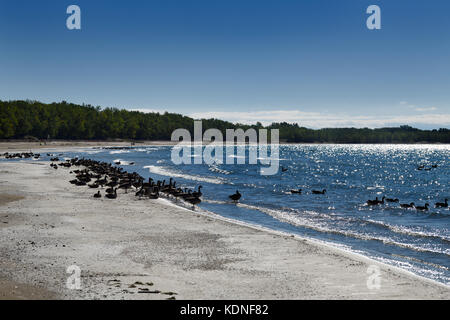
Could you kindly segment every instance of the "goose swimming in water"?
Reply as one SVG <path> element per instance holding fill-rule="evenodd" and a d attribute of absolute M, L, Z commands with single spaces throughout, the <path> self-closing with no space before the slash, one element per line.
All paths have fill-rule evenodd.
<path fill-rule="evenodd" d="M 428 211 L 429 204 L 427 203 L 426 202 L 425 206 L 418 206 L 414 207 L 416 208 L 416 210 L 424 211 Z"/>
<path fill-rule="evenodd" d="M 313 190 L 312 189 L 312 194 L 325 194 L 326 193 L 326 189 L 321 190 L 323 191 Z"/>
<path fill-rule="evenodd" d="M 394 203 L 398 203 L 399 201 L 399 199 L 397 198 L 391 199 L 393 198 L 386 198 L 385 200 L 388 202 Z"/>
<path fill-rule="evenodd" d="M 239 199 L 240 199 L 242 195 L 240 194 L 238 190 L 236 190 L 236 193 L 232 195 L 229 196 L 229 198 L 235 202 L 239 201 Z"/>
<path fill-rule="evenodd" d="M 375 205 L 384 204 L 385 196 L 384 197 L 383 195 L 382 200 L 379 200 L 377 196 L 375 200 L 369 200 L 367 201 L 367 205 L 372 206 L 370 205 Z"/>
<path fill-rule="evenodd" d="M 435 205 L 436 208 L 447 208 L 448 206 L 448 198 L 447 200 L 446 198 L 444 203 L 437 202 Z"/>
<path fill-rule="evenodd" d="M 201 189 L 204 188 L 200 185 L 198 188 L 198 190 L 199 191 L 195 192 L 192 193 L 193 197 L 200 198 L 202 195 Z"/>
<path fill-rule="evenodd" d="M 407 208 L 405 209 L 410 208 L 414 208 L 415 206 L 414 202 L 409 203 L 411 204 L 401 204 L 399 205 L 403 208 Z"/>
<path fill-rule="evenodd" d="M 292 189 L 289 191 L 293 194 L 301 194 L 302 193 L 302 189 Z"/>

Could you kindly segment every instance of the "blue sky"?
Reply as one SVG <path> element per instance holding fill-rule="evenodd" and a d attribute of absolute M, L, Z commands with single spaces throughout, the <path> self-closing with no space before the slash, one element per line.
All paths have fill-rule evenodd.
<path fill-rule="evenodd" d="M 10 1 L 0 0 L 0 99 L 30 99 L 48 102 L 65 100 L 71 102 L 131 109 L 179 112 L 196 117 L 217 117 L 232 121 L 269 123 L 273 121 L 297 122 L 308 127 L 375 127 L 404 124 L 425 128 L 450 127 L 450 2 L 446 0 L 384 1 L 366 0 L 250 1 L 220 0 L 140 1 L 72 0 Z M 368 30 L 366 26 L 366 9 L 371 3 L 381 7 L 382 30 Z M 66 8 L 73 3 L 81 7 L 81 30 L 67 30 L 66 25 Z"/>

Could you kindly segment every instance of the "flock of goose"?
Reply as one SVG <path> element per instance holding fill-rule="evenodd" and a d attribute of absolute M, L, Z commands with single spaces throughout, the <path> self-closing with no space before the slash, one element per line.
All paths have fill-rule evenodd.
<path fill-rule="evenodd" d="M 379 200 L 377 196 L 375 200 L 369 200 L 365 203 L 370 206 L 374 206 L 378 205 L 385 204 L 385 202 L 395 203 L 399 203 L 399 199 L 397 198 L 394 199 L 383 196 L 381 200 Z M 410 202 L 412 203 L 406 203 L 400 204 L 401 208 L 407 209 L 412 208 L 413 208 L 420 211 L 428 211 L 430 205 L 427 203 L 423 206 L 416 206 L 414 202 Z M 435 203 L 435 208 L 447 208 L 448 206 L 448 199 L 444 199 L 446 200 L 443 202 L 439 202 Z"/>
<path fill-rule="evenodd" d="M 7 152 L 2 155 L 6 158 L 4 159 L 17 159 L 15 158 L 24 159 L 29 159 L 31 158 L 38 159 L 40 158 L 40 154 L 34 154 L 34 153 L 30 151 L 30 152 L 15 153 L 11 153 Z"/>
<path fill-rule="evenodd" d="M 135 196 L 141 198 L 158 199 L 161 194 L 174 198 L 177 202 L 180 198 L 187 203 L 191 204 L 193 208 L 201 202 L 202 191 L 202 186 L 198 186 L 197 190 L 184 189 L 177 187 L 173 178 L 170 178 L 168 185 L 165 180 L 155 182 L 151 177 L 147 181 L 136 172 L 130 173 L 124 170 L 120 167 L 115 167 L 110 163 L 87 159 L 81 159 L 75 158 L 56 164 L 52 162 L 49 166 L 58 170 L 58 166 L 70 168 L 73 167 L 83 167 L 83 169 L 77 169 L 69 172 L 76 175 L 75 179 L 68 181 L 72 184 L 78 186 L 87 186 L 92 189 L 102 188 L 106 187 L 104 196 L 109 199 L 117 199 L 117 189 L 124 189 L 126 194 L 132 188 L 136 189 Z M 242 197 L 237 189 L 236 193 L 229 196 L 232 201 L 236 202 Z M 102 195 L 99 189 L 92 197 L 101 199 Z"/>
<path fill-rule="evenodd" d="M 79 186 L 87 186 L 93 189 L 107 187 L 105 190 L 105 197 L 109 199 L 117 199 L 117 189 L 124 189 L 126 194 L 133 187 L 137 190 L 134 195 L 140 198 L 145 197 L 152 199 L 158 199 L 161 193 L 174 198 L 178 201 L 180 198 L 193 206 L 198 205 L 201 201 L 202 191 L 201 193 L 202 186 L 199 186 L 197 190 L 184 189 L 176 187 L 176 183 L 172 177 L 167 185 L 165 180 L 155 182 L 151 177 L 144 183 L 144 178 L 135 172 L 131 173 L 126 172 L 123 168 L 111 166 L 112 164 L 95 160 L 74 158 L 58 164 L 52 163 L 60 160 L 56 157 L 52 157 L 50 166 L 56 170 L 59 166 L 69 168 L 73 166 L 83 166 L 85 169 L 70 171 L 76 175 L 76 179 L 71 180 L 70 183 Z M 7 159 L 27 159 L 32 158 L 39 159 L 41 154 L 34 154 L 32 151 L 20 153 L 4 153 L 3 156 Z M 366 204 L 369 206 L 375 206 L 382 205 L 386 203 L 399 203 L 399 199 L 395 198 L 394 199 L 383 196 L 381 200 L 377 197 L 372 200 L 367 200 Z M 412 201 L 411 203 L 401 203 L 400 207 L 406 209 L 415 209 L 421 211 L 428 211 L 430 206 L 428 202 L 422 206 L 418 206 Z M 237 189 L 236 193 L 229 195 L 229 199 L 234 202 L 238 202 L 242 195 Z M 435 202 L 435 208 L 448 208 L 448 198 L 444 202 Z M 326 189 L 321 190 L 312 190 L 311 193 L 318 195 L 325 195 Z M 437 167 L 437 165 L 433 165 L 427 168 L 422 165 L 417 168 L 419 170 L 430 170 Z M 291 194 L 302 194 L 302 189 L 290 189 Z M 102 197 L 101 191 L 97 191 L 92 197 L 98 198 Z M 46 156 L 52 156 L 50 153 Z M 121 163 L 114 163 L 118 165 Z"/>

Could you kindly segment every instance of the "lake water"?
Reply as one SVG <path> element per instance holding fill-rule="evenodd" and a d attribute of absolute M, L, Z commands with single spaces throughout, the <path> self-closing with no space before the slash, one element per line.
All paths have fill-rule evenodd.
<path fill-rule="evenodd" d="M 146 178 L 151 177 L 157 180 L 176 178 L 177 186 L 192 188 L 203 185 L 203 200 L 198 210 L 212 211 L 225 217 L 326 242 L 347 249 L 443 283 L 450 284 L 450 212 L 448 208 L 434 208 L 435 202 L 444 202 L 444 198 L 450 198 L 449 188 L 450 174 L 450 146 L 446 145 L 281 145 L 279 154 L 280 164 L 288 170 L 272 176 L 260 175 L 261 165 L 174 165 L 170 159 L 172 147 L 167 146 L 135 147 L 122 150 L 100 149 L 88 149 L 83 152 L 65 152 L 64 157 L 83 157 L 109 162 L 120 160 L 124 164 L 134 161 L 134 165 L 122 165 L 129 172 L 137 172 Z M 366 200 L 383 197 L 398 198 L 401 203 L 430 204 L 430 211 L 423 212 L 412 209 L 402 209 L 398 203 L 389 203 L 374 207 L 366 206 Z M 227 198 L 237 190 L 243 195 L 239 204 L 234 204 Z M 312 189 L 327 191 L 323 196 L 310 193 Z M 438 166 L 429 170 L 417 170 L 420 164 L 430 169 L 433 164 Z M 303 189 L 302 194 L 291 194 L 290 189 Z"/>

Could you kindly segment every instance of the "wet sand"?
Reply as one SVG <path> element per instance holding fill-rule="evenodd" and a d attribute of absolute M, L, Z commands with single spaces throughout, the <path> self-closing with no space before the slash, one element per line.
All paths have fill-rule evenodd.
<path fill-rule="evenodd" d="M 19 141 L 14 141 L 4 142 L 0 141 L 0 153 L 8 152 L 12 153 L 17 152 L 27 152 L 31 150 L 36 153 L 39 153 L 39 150 L 52 149 L 67 149 L 76 148 L 99 147 L 127 147 L 132 146 L 130 141 L 82 141 L 58 140 L 46 142 L 31 142 L 23 141 L 17 140 Z M 135 142 L 134 146 L 151 145 L 159 146 L 162 145 L 173 145 L 176 143 L 169 141 L 138 141 L 140 142 Z"/>
<path fill-rule="evenodd" d="M 66 168 L 52 169 L 46 161 L 0 162 L 0 297 L 16 298 L 69 299 L 343 299 L 450 299 L 449 287 L 348 252 L 312 241 L 232 222 L 213 214 L 195 212 L 176 206 L 164 199 L 152 200 L 137 200 L 131 190 L 127 195 L 120 191 L 116 200 L 91 198 L 97 190 L 71 185 L 68 181 L 73 177 Z M 81 270 L 81 290 L 67 289 L 67 267 L 77 265 Z M 369 289 L 367 285 L 370 276 L 367 272 L 371 264 L 380 269 L 380 289 Z"/>

